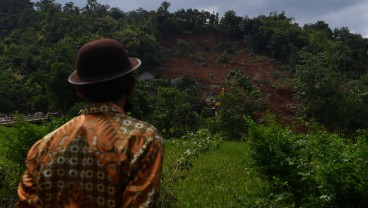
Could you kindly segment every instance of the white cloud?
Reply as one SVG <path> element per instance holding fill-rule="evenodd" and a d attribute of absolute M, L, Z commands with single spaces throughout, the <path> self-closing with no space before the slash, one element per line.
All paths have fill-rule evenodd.
<path fill-rule="evenodd" d="M 206 7 L 198 8 L 199 11 L 203 11 L 201 10 L 207 11 L 211 13 L 219 13 L 220 7 L 221 6 L 215 5 L 211 5 L 213 6 Z"/>
<path fill-rule="evenodd" d="M 331 24 L 335 25 L 335 28 L 348 27 L 352 33 L 356 33 L 361 34 L 365 37 L 368 37 L 368 12 L 367 14 L 368 8 L 368 4 L 364 2 L 364 4 L 355 5 L 345 8 L 323 15 L 321 18 L 326 20 L 326 22 L 330 22 Z"/>
<path fill-rule="evenodd" d="M 260 15 L 267 15 L 271 12 L 275 11 L 280 12 L 284 11 L 287 17 L 293 17 L 297 23 L 302 26 L 307 23 L 314 23 L 320 20 L 325 21 L 332 29 L 346 26 L 353 32 L 361 34 L 368 38 L 368 12 L 368 0 L 280 0 L 165 0 L 171 3 L 170 11 L 174 12 L 180 9 L 190 9 L 188 8 L 217 12 L 222 15 L 229 10 L 234 10 L 238 16 L 256 17 Z M 164 0 L 96 0 L 102 4 L 107 4 L 113 7 L 118 7 L 125 12 L 135 10 L 141 7 L 146 10 L 156 10 Z M 62 4 L 72 1 L 78 6 L 82 7 L 86 5 L 87 0 L 55 0 Z"/>

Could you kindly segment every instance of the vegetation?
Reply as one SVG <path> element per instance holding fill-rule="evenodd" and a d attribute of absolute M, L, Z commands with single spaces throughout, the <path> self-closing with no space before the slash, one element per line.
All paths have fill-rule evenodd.
<path fill-rule="evenodd" d="M 291 207 L 366 207 L 368 194 L 367 188 L 368 184 L 366 179 L 368 175 L 367 169 L 368 151 L 368 137 L 367 132 L 360 132 L 353 143 L 347 139 L 341 137 L 336 134 L 330 133 L 317 129 L 306 135 L 299 135 L 287 129 L 282 128 L 271 119 L 268 127 L 255 124 L 252 120 L 246 119 L 249 126 L 249 140 L 251 152 L 256 162 L 255 164 L 268 179 L 272 185 L 273 193 L 271 199 L 278 202 L 281 202 Z"/>
<path fill-rule="evenodd" d="M 35 2 L 28 0 L 2 0 L 0 6 L 0 114 L 10 115 L 33 112 L 59 112 L 63 117 L 38 125 L 33 125 L 21 120 L 13 127 L 0 127 L 0 203 L 2 207 L 11 207 L 16 199 L 17 184 L 23 171 L 26 152 L 35 141 L 73 116 L 82 108 L 83 104 L 67 83 L 67 77 L 75 68 L 75 58 L 78 48 L 89 40 L 102 37 L 114 38 L 124 43 L 130 55 L 139 57 L 143 60 L 142 71 L 152 71 L 168 59 L 176 57 L 188 57 L 199 68 L 208 66 L 207 53 L 218 50 L 216 63 L 230 68 L 227 78 L 219 87 L 226 89 L 225 93 L 211 97 L 216 103 L 204 104 L 206 88 L 200 81 L 188 76 L 175 80 L 156 79 L 139 84 L 135 94 L 129 101 L 132 105 L 128 113 L 153 124 L 159 128 L 166 140 L 166 150 L 162 187 L 161 207 L 367 207 L 368 195 L 368 142 L 368 40 L 360 35 L 351 33 L 348 28 L 330 29 L 327 23 L 321 21 L 301 27 L 283 13 L 276 12 L 252 18 L 237 16 L 234 11 L 229 11 L 222 17 L 215 13 L 191 9 L 169 12 L 170 3 L 164 1 L 158 9 L 150 12 L 143 9 L 126 12 L 91 0 L 81 9 L 71 2 L 61 5 L 52 0 L 42 0 Z M 238 47 L 254 56 L 260 63 L 271 57 L 280 68 L 295 78 L 290 82 L 298 102 L 298 118 L 304 125 L 303 133 L 289 129 L 272 118 L 264 117 L 270 112 L 266 95 L 262 94 L 257 84 L 235 67 Z M 223 40 L 214 48 L 207 38 L 196 46 L 186 40 L 175 38 L 181 34 L 217 35 Z M 162 47 L 168 40 L 174 40 L 172 48 Z M 263 82 L 273 82 L 265 78 Z"/>
<path fill-rule="evenodd" d="M 227 142 L 222 141 L 218 146 L 215 146 L 199 156 L 192 158 L 191 162 L 192 166 L 189 172 L 186 172 L 185 177 L 181 178 L 175 182 L 172 181 L 168 182 L 164 177 L 164 190 L 170 190 L 175 199 L 174 207 L 253 207 L 257 204 L 263 204 L 262 199 L 265 200 L 269 190 L 268 184 L 251 165 L 253 160 L 247 153 L 248 145 L 243 142 Z M 177 158 L 179 158 L 181 152 L 185 152 L 185 150 L 192 150 L 192 147 L 198 145 L 198 140 L 192 140 L 195 144 L 187 145 L 188 140 L 174 140 L 165 142 L 166 148 L 165 168 L 171 167 L 171 163 Z M 187 147 L 182 149 L 183 145 Z"/>

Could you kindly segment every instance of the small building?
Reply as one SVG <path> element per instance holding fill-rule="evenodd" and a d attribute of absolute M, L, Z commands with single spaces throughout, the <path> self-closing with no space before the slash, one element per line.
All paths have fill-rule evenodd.
<path fill-rule="evenodd" d="M 138 80 L 141 81 L 147 81 L 155 79 L 155 76 L 152 74 L 148 72 L 144 72 L 144 73 L 138 76 Z"/>
<path fill-rule="evenodd" d="M 175 86 L 177 85 L 178 81 L 182 79 L 182 77 L 175 77 L 177 78 L 173 78 L 169 79 L 170 85 Z"/>

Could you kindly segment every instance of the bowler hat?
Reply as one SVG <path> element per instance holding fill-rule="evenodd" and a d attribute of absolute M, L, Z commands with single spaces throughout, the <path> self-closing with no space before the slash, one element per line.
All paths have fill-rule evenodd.
<path fill-rule="evenodd" d="M 141 65 L 141 61 L 137 58 L 128 57 L 124 48 L 118 41 L 111 39 L 98 39 L 87 43 L 81 47 L 78 53 L 77 60 L 77 69 L 71 73 L 68 80 L 70 84 L 77 85 L 85 85 L 94 84 L 107 81 L 121 77 L 134 71 Z"/>

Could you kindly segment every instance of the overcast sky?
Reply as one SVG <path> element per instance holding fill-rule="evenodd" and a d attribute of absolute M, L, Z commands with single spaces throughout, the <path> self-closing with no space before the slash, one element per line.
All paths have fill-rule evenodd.
<path fill-rule="evenodd" d="M 222 15 L 229 10 L 234 10 L 238 16 L 256 17 L 260 15 L 267 15 L 271 12 L 275 11 L 280 12 L 284 11 L 287 17 L 293 17 L 297 23 L 301 26 L 307 23 L 314 23 L 319 20 L 323 20 L 329 25 L 331 29 L 344 27 L 348 27 L 352 33 L 358 33 L 368 38 L 368 0 L 166 0 L 171 3 L 170 12 L 174 12 L 182 8 L 186 9 L 190 8 L 217 12 Z M 107 4 L 113 7 L 117 7 L 126 12 L 135 10 L 141 7 L 146 10 L 156 10 L 164 0 L 96 0 L 101 4 Z M 55 1 L 63 5 L 67 2 L 72 2 L 79 7 L 85 7 L 87 0 L 57 0 Z"/>

